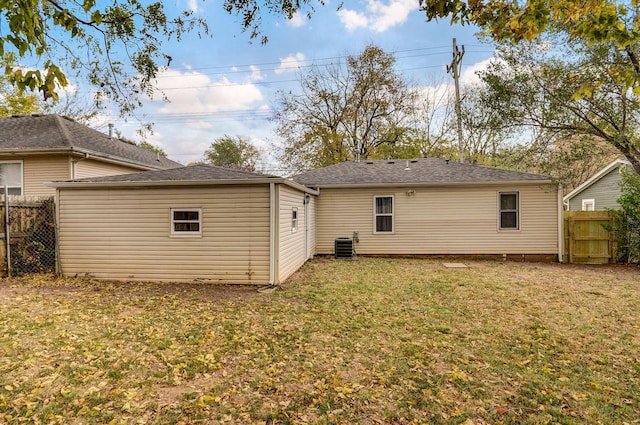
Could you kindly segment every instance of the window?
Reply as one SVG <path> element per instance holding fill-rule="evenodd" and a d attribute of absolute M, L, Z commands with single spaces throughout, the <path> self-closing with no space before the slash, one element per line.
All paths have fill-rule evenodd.
<path fill-rule="evenodd" d="M 297 207 L 293 207 L 292 210 L 292 217 L 291 230 L 292 232 L 296 232 L 298 228 L 298 209 Z"/>
<path fill-rule="evenodd" d="M 499 226 L 500 230 L 519 230 L 519 192 L 509 192 L 507 193 L 499 193 Z"/>
<path fill-rule="evenodd" d="M 595 199 L 583 199 L 582 202 L 582 210 L 585 211 L 594 211 L 595 209 Z"/>
<path fill-rule="evenodd" d="M 189 236 L 196 237 L 201 236 L 201 209 L 171 209 L 171 236 Z"/>
<path fill-rule="evenodd" d="M 374 233 L 392 233 L 394 229 L 393 228 L 393 196 L 374 196 Z"/>
<path fill-rule="evenodd" d="M 23 196 L 23 165 L 22 161 L 0 161 L 0 193 L 4 194 L 4 186 L 7 186 L 9 195 L 14 195 Z"/>

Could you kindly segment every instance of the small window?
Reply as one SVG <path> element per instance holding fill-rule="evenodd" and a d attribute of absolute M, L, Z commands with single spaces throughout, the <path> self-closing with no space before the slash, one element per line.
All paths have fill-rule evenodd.
<path fill-rule="evenodd" d="M 500 230 L 519 230 L 519 192 L 509 192 L 507 193 L 499 193 L 499 225 Z"/>
<path fill-rule="evenodd" d="M 22 161 L 0 161 L 0 194 L 4 194 L 4 186 L 7 186 L 9 195 L 14 195 L 23 196 L 23 165 Z"/>
<path fill-rule="evenodd" d="M 201 209 L 171 209 L 171 236 L 201 236 Z"/>
<path fill-rule="evenodd" d="M 582 210 L 585 211 L 594 211 L 595 209 L 595 199 L 583 199 L 582 202 Z"/>
<path fill-rule="evenodd" d="M 298 208 L 294 207 L 292 209 L 292 219 L 291 228 L 292 232 L 296 232 L 298 228 Z"/>
<path fill-rule="evenodd" d="M 393 196 L 374 196 L 374 233 L 391 233 L 394 231 L 393 226 L 394 222 L 393 207 Z"/>

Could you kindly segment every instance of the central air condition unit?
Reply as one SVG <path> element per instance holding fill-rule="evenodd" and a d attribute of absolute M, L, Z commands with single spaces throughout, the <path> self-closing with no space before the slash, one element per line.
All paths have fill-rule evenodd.
<path fill-rule="evenodd" d="M 353 240 L 350 238 L 336 238 L 335 241 L 335 248 L 334 250 L 336 259 L 352 259 L 354 256 L 354 251 Z"/>

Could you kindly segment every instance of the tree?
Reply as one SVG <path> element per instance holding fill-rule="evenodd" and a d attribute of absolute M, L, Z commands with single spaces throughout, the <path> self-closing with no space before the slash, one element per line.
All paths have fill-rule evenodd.
<path fill-rule="evenodd" d="M 107 98 L 116 101 L 122 111 L 127 112 L 140 104 L 140 95 L 153 92 L 152 82 L 160 67 L 169 63 L 171 58 L 160 50 L 161 39 L 179 38 L 186 32 L 196 29 L 207 32 L 206 22 L 194 17 L 191 11 L 186 11 L 173 18 L 166 15 L 162 2 L 149 3 L 138 0 L 129 0 L 99 3 L 94 0 L 73 1 L 69 0 L 7 0 L 0 3 L 0 27 L 7 29 L 0 34 L 0 56 L 11 51 L 19 60 L 32 57 L 44 60 L 41 70 L 12 66 L 5 66 L 4 72 L 10 83 L 21 90 L 27 89 L 40 92 L 46 101 L 50 98 L 57 99 L 59 90 L 69 83 L 64 68 L 71 72 L 81 70 L 98 90 L 96 96 L 97 102 Z"/>
<path fill-rule="evenodd" d="M 316 66 L 300 76 L 301 94 L 280 91 L 279 96 L 280 106 L 273 118 L 277 125 L 276 132 L 284 141 L 279 156 L 280 161 L 294 171 L 320 167 L 356 158 L 375 158 L 383 154 L 380 147 L 402 143 L 407 135 L 407 120 L 415 106 L 415 91 L 410 90 L 403 78 L 394 70 L 395 58 L 378 47 L 370 45 L 358 56 L 348 55 L 345 65 L 335 64 L 324 66 Z"/>
<path fill-rule="evenodd" d="M 612 44 L 587 45 L 581 41 L 569 40 L 567 34 L 559 34 L 537 43 L 525 43 L 518 46 L 503 46 L 499 51 L 498 59 L 480 76 L 486 84 L 484 103 L 502 118 L 505 126 L 527 128 L 537 133 L 547 146 L 554 146 L 559 140 L 606 141 L 630 161 L 636 170 L 640 171 L 640 100 L 612 70 L 630 61 L 625 51 Z M 597 89 L 590 89 L 595 85 Z"/>
<path fill-rule="evenodd" d="M 616 74 L 619 84 L 635 89 L 636 95 L 640 95 L 640 65 L 638 57 L 638 46 L 640 35 L 638 0 L 623 1 L 617 0 L 592 0 L 587 2 L 571 0 L 537 0 L 504 2 L 500 0 L 476 0 L 472 1 L 454 0 L 419 0 L 420 6 L 429 20 L 446 17 L 450 17 L 452 23 L 475 24 L 481 27 L 485 34 L 499 42 L 517 42 L 536 39 L 548 31 L 554 31 L 560 28 L 567 33 L 570 39 L 579 41 L 586 45 L 595 46 L 599 44 L 614 45 L 627 56 L 628 61 L 614 64 L 610 69 Z"/>
<path fill-rule="evenodd" d="M 256 171 L 256 166 L 261 156 L 261 151 L 252 144 L 247 137 L 226 135 L 216 139 L 205 152 L 204 158 L 204 162 L 213 165 L 223 167 L 252 171 Z"/>
<path fill-rule="evenodd" d="M 38 97 L 34 95 L 28 95 L 12 86 L 4 75 L 0 75 L 0 117 L 15 115 L 21 115 L 34 113 L 40 111 L 41 107 L 41 103 Z M 0 67 L 11 65 L 14 59 L 13 55 L 8 54 L 0 58 Z"/>
<path fill-rule="evenodd" d="M 139 147 L 146 149 L 158 154 L 163 157 L 167 157 L 167 155 L 165 151 L 161 148 L 157 146 L 152 144 L 146 140 L 139 143 L 138 144 Z"/>
<path fill-rule="evenodd" d="M 629 263 L 640 263 L 640 175 L 625 169 L 623 172 L 623 180 L 621 186 L 621 194 L 618 200 L 621 208 L 616 211 L 611 211 L 613 218 L 613 225 L 609 230 L 613 230 L 616 238 L 616 248 L 617 260 Z"/>

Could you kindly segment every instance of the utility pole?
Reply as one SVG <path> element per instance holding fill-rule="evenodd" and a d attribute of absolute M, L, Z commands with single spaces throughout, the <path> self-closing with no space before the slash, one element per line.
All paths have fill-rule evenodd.
<path fill-rule="evenodd" d="M 457 125 L 459 149 L 460 163 L 464 163 L 464 147 L 462 133 L 462 122 L 460 101 L 459 82 L 459 77 L 462 59 L 465 51 L 463 45 L 461 52 L 458 48 L 456 38 L 453 38 L 453 58 L 451 64 L 446 67 L 448 73 L 452 73 L 454 79 L 456 100 L 455 107 L 457 118 Z"/>

